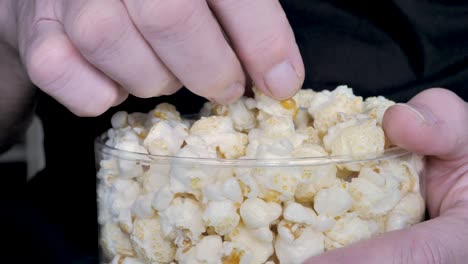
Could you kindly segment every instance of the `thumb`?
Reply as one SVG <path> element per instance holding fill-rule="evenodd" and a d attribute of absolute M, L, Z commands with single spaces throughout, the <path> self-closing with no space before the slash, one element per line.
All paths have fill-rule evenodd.
<path fill-rule="evenodd" d="M 466 245 L 468 242 L 468 218 L 466 214 L 468 207 L 465 202 L 465 205 L 460 204 L 457 208 L 450 209 L 442 216 L 419 224 L 407 229 L 389 232 L 381 235 L 373 239 L 360 242 L 344 248 L 334 250 L 310 259 L 305 263 L 312 264 L 336 264 L 340 263 L 357 264 L 367 264 L 376 263 L 380 264 L 411 263 L 437 264 L 442 263 L 466 263 L 468 256 Z"/>
<path fill-rule="evenodd" d="M 423 91 L 414 97 L 406 104 L 397 104 L 389 108 L 384 115 L 383 126 L 387 136 L 391 142 L 403 148 L 416 153 L 424 155 L 436 156 L 441 159 L 448 160 L 457 159 L 468 154 L 468 113 L 468 104 L 451 91 L 439 88 L 434 88 Z"/>

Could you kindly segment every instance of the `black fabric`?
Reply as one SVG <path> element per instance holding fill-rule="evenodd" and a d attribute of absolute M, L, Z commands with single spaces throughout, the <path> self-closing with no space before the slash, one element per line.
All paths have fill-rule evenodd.
<path fill-rule="evenodd" d="M 363 96 L 384 95 L 398 101 L 406 101 L 420 91 L 430 87 L 445 87 L 454 91 L 466 100 L 468 99 L 465 87 L 468 77 L 468 4 L 463 1 L 350 1 L 282 0 L 282 4 L 293 27 L 306 67 L 305 87 L 316 89 L 331 89 L 340 84 L 347 84 L 355 89 L 355 93 Z M 173 103 L 185 114 L 199 110 L 204 100 L 184 90 L 173 96 L 144 100 L 132 98 L 122 105 L 97 118 L 78 118 L 47 96 L 41 95 L 37 112 L 44 121 L 47 168 L 21 191 L 13 191 L 12 198 L 25 192 L 26 196 L 23 200 L 11 199 L 17 206 L 6 219 L 13 228 L 19 228 L 25 241 L 31 241 L 23 246 L 31 249 L 29 258 L 54 263 L 97 263 L 96 187 L 93 146 L 93 139 L 110 126 L 110 117 L 116 110 L 147 111 L 159 102 L 166 101 Z"/>
<path fill-rule="evenodd" d="M 398 101 L 405 101 L 424 89 L 432 87 L 444 87 L 452 90 L 467 100 L 466 83 L 468 79 L 468 1 L 408 1 L 404 0 L 390 1 L 357 1 L 283 0 L 281 2 L 291 23 L 304 60 L 306 71 L 305 87 L 316 89 L 332 89 L 340 84 L 347 84 L 354 88 L 357 93 L 363 96 L 384 95 Z"/>

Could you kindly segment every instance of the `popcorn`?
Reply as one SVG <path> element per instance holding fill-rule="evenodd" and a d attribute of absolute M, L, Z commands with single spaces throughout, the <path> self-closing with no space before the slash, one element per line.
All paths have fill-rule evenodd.
<path fill-rule="evenodd" d="M 297 103 L 298 107 L 308 109 L 310 106 L 314 97 L 317 93 L 311 89 L 301 89 L 292 97 L 295 102 Z"/>
<path fill-rule="evenodd" d="M 266 95 L 257 89 L 255 87 L 253 90 L 255 94 L 256 106 L 259 110 L 271 116 L 283 117 L 287 117 L 291 118 L 297 113 L 298 107 L 296 101 L 292 98 L 281 101 L 278 101 Z"/>
<path fill-rule="evenodd" d="M 110 222 L 107 222 L 102 226 L 100 234 L 100 246 L 102 247 L 104 254 L 107 258 L 112 259 L 115 255 L 130 256 L 130 257 L 135 256 L 135 253 L 132 246 L 128 235 L 122 232 L 118 225 Z"/>
<path fill-rule="evenodd" d="M 243 194 L 241 189 L 240 184 L 236 179 L 231 177 L 227 179 L 218 179 L 218 182 L 214 184 L 203 187 L 203 192 L 204 202 L 209 201 L 220 201 L 225 199 L 229 200 L 237 205 L 241 204 L 243 200 Z"/>
<path fill-rule="evenodd" d="M 301 172 L 301 168 L 290 167 L 268 168 L 259 167 L 255 169 L 254 176 L 259 186 L 262 193 L 262 198 L 267 198 L 268 193 L 275 192 L 279 194 L 276 198 L 280 201 L 287 201 L 293 198 L 300 179 Z M 287 140 L 279 140 L 270 145 L 260 145 L 257 152 L 257 159 L 273 159 L 290 158 L 293 147 Z"/>
<path fill-rule="evenodd" d="M 163 120 L 166 121 L 170 121 L 180 123 L 183 121 L 180 115 L 180 114 L 173 105 L 166 103 L 162 103 L 157 105 L 155 109 L 149 112 L 145 121 L 145 127 L 150 128 L 155 124 Z"/>
<path fill-rule="evenodd" d="M 162 233 L 164 237 L 173 237 L 179 240 L 185 241 L 189 240 L 191 244 L 199 241 L 201 235 L 206 229 L 202 219 L 202 209 L 197 202 L 189 198 L 175 198 L 167 209 L 159 212 Z"/>
<path fill-rule="evenodd" d="M 272 202 L 268 203 L 261 199 L 258 198 L 246 199 L 240 208 L 240 213 L 243 222 L 247 227 L 252 228 L 258 228 L 268 226 L 281 215 L 281 207 L 279 204 Z"/>
<path fill-rule="evenodd" d="M 349 186 L 349 193 L 353 200 L 353 205 L 355 209 L 362 217 L 369 218 L 380 216 L 389 212 L 401 199 L 401 192 L 399 189 L 399 183 L 397 179 L 391 175 L 385 174 L 380 171 L 379 167 L 372 168 L 370 167 L 363 167 L 357 178 L 353 178 Z"/>
<path fill-rule="evenodd" d="M 365 220 L 361 218 L 354 212 L 346 214 L 342 217 L 338 219 L 336 223 L 329 231 L 325 232 L 326 236 L 333 241 L 340 243 L 341 245 L 346 246 L 361 240 L 367 239 L 375 235 L 379 234 L 379 224 L 374 220 Z"/>
<path fill-rule="evenodd" d="M 377 96 L 379 97 L 370 97 L 365 100 L 363 112 L 368 115 L 371 118 L 377 119 L 377 123 L 381 125 L 385 111 L 391 106 L 395 104 L 396 103 L 390 100 L 389 100 L 382 96 Z"/>
<path fill-rule="evenodd" d="M 224 242 L 223 244 L 223 248 L 222 253 L 223 251 L 222 263 L 225 264 L 248 264 L 253 263 L 254 257 L 252 249 L 247 246 L 240 243 L 232 242 Z"/>
<path fill-rule="evenodd" d="M 297 129 L 305 129 L 312 126 L 310 126 L 311 119 L 308 113 L 307 109 L 303 108 L 299 108 L 297 113 L 294 117 L 293 121 L 296 128 Z"/>
<path fill-rule="evenodd" d="M 191 193 L 197 196 L 199 196 L 203 187 L 216 181 L 217 169 L 200 167 L 201 166 L 181 165 L 172 165 L 170 173 L 170 181 L 171 191 L 175 193 Z M 187 145 L 180 150 L 177 154 L 178 157 L 195 158 L 199 158 L 203 157 L 208 158 L 216 158 L 217 156 L 216 152 L 200 146 Z"/>
<path fill-rule="evenodd" d="M 320 232 L 318 232 L 309 226 L 301 226 L 292 224 L 286 221 L 282 221 L 278 226 L 278 236 L 275 242 L 275 252 L 281 264 L 282 263 L 301 264 L 309 258 L 324 252 L 324 235 Z"/>
<path fill-rule="evenodd" d="M 108 139 L 106 140 L 105 144 L 112 147 L 115 147 L 118 143 L 127 141 L 140 143 L 141 140 L 139 136 L 135 130 L 130 126 L 126 126 L 126 127 L 115 129 L 109 129 L 107 132 Z"/>
<path fill-rule="evenodd" d="M 251 230 L 242 225 L 240 225 L 228 235 L 229 240 L 235 243 L 242 245 L 251 252 L 252 258 L 249 263 L 254 264 L 258 264 L 266 262 L 273 253 L 273 246 L 271 242 L 263 241 L 256 239 L 250 231 Z"/>
<path fill-rule="evenodd" d="M 140 196 L 140 187 L 135 181 L 127 179 L 115 179 L 112 183 L 112 187 L 107 187 L 102 184 L 98 184 L 98 194 L 99 216 L 98 220 L 101 225 L 109 221 L 119 223 L 123 226 L 125 230 L 129 231 L 132 227 L 131 213 L 130 209 L 135 200 Z"/>
<path fill-rule="evenodd" d="M 128 125 L 132 127 L 143 127 L 146 121 L 147 115 L 144 113 L 135 112 L 135 113 L 128 114 L 127 119 Z"/>
<path fill-rule="evenodd" d="M 409 193 L 403 197 L 397 205 L 392 209 L 387 218 L 386 225 L 386 231 L 391 231 L 408 227 L 419 222 L 423 219 L 425 207 L 424 206 L 424 201 L 422 197 L 419 193 Z"/>
<path fill-rule="evenodd" d="M 142 192 L 146 194 L 146 193 L 157 192 L 163 187 L 168 185 L 170 181 L 169 173 L 171 168 L 169 164 L 165 164 L 165 162 L 161 162 L 161 164 L 141 163 L 141 167 L 143 171 L 141 175 L 135 179 L 142 187 Z"/>
<path fill-rule="evenodd" d="M 302 167 L 301 183 L 312 183 L 316 190 L 329 187 L 336 183 L 336 172 L 337 170 L 335 164 L 331 164 L 327 165 L 319 165 L 307 167 Z M 324 157 L 329 155 L 321 146 L 314 144 L 303 144 L 295 149 L 292 155 L 296 158 L 303 158 Z"/>
<path fill-rule="evenodd" d="M 375 119 L 362 119 L 360 120 L 354 119 L 336 125 L 330 128 L 327 134 L 323 139 L 325 148 L 334 156 L 349 156 L 355 158 L 371 158 L 383 154 L 385 143 L 385 136 L 382 128 L 378 126 Z M 353 171 L 359 171 L 361 164 L 357 163 L 349 163 L 342 165 L 347 169 Z"/>
<path fill-rule="evenodd" d="M 140 167 L 136 162 L 132 161 L 123 160 L 119 160 L 118 165 L 119 163 L 119 168 L 120 176 L 123 177 L 128 178 L 132 178 L 140 176 L 143 172 L 143 168 L 140 164 Z M 122 150 L 131 152 L 135 153 L 148 154 L 148 153 L 145 148 L 135 141 L 121 141 L 123 142 L 118 142 L 115 146 L 115 148 Z"/>
<path fill-rule="evenodd" d="M 314 208 L 317 213 L 333 217 L 341 216 L 342 215 L 352 208 L 353 202 L 351 197 L 347 189 L 347 185 L 348 184 L 344 183 L 339 185 L 335 185 L 329 188 L 319 190 L 315 197 L 314 202 Z"/>
<path fill-rule="evenodd" d="M 277 141 L 288 142 L 294 147 L 300 144 L 307 139 L 308 135 L 304 134 L 297 134 L 296 135 L 293 120 L 285 117 L 277 117 L 273 116 L 268 118 L 260 123 L 260 128 L 253 129 L 249 132 L 248 137 L 249 145 L 247 146 L 246 153 L 247 157 L 254 157 L 258 158 L 259 154 L 258 146 L 265 145 L 274 145 Z"/>
<path fill-rule="evenodd" d="M 280 116 L 272 116 L 261 122 L 259 128 L 262 132 L 262 138 L 269 140 L 282 140 L 287 139 L 291 140 L 291 143 L 295 143 L 294 141 L 295 133 L 295 129 L 293 120 L 289 118 Z M 297 141 L 296 145 L 302 143 Z M 272 141 L 266 141 L 267 144 Z"/>
<path fill-rule="evenodd" d="M 197 245 L 192 247 L 188 250 L 183 248 L 178 248 L 176 258 L 179 264 L 192 263 L 203 263 L 212 264 L 221 263 L 221 259 L 223 254 L 223 245 L 222 238 L 216 235 L 212 235 L 203 237 Z"/>
<path fill-rule="evenodd" d="M 203 220 L 207 226 L 213 227 L 216 233 L 220 235 L 225 235 L 231 232 L 239 223 L 240 217 L 237 213 L 237 209 L 232 202 L 226 200 L 222 201 L 213 201 L 209 202 L 203 214 Z"/>
<path fill-rule="evenodd" d="M 316 231 L 323 232 L 330 230 L 336 223 L 336 221 L 334 218 L 321 214 L 322 215 L 318 215 L 315 219 L 314 225 L 313 226 Z"/>
<path fill-rule="evenodd" d="M 301 205 L 297 203 L 289 203 L 284 209 L 283 215 L 284 219 L 285 219 L 291 222 L 310 225 L 313 225 L 317 216 L 315 212 L 311 209 Z"/>
<path fill-rule="evenodd" d="M 146 263 L 142 260 L 134 258 L 122 256 L 120 255 L 118 255 L 114 257 L 110 264 L 144 264 Z"/>
<path fill-rule="evenodd" d="M 104 159 L 99 162 L 100 167 L 99 170 L 97 174 L 98 179 L 99 179 L 107 186 L 111 186 L 111 185 L 113 181 L 118 175 L 119 174 L 118 169 L 118 164 L 117 160 L 113 159 Z"/>
<path fill-rule="evenodd" d="M 244 196 L 248 198 L 254 198 L 258 196 L 260 192 L 258 184 L 255 179 L 251 174 L 251 170 L 250 169 L 238 168 L 240 169 L 236 169 L 236 173 L 239 185 Z"/>
<path fill-rule="evenodd" d="M 176 154 L 180 149 L 184 141 L 188 134 L 188 129 L 186 125 L 181 123 L 174 122 L 170 122 L 165 120 L 161 120 L 153 125 L 145 139 L 143 144 L 148 150 L 150 154 L 157 155 L 167 155 L 172 156 Z"/>
<path fill-rule="evenodd" d="M 233 126 L 237 131 L 246 132 L 256 127 L 257 123 L 255 115 L 254 108 L 251 104 L 250 98 L 245 97 L 241 97 L 240 99 L 227 106 L 220 105 L 214 104 L 210 102 L 205 103 L 203 107 L 200 112 L 201 117 L 207 117 L 214 114 L 214 115 L 227 116 L 233 121 Z"/>
<path fill-rule="evenodd" d="M 301 203 L 312 203 L 314 199 L 315 195 L 317 191 L 315 188 L 313 183 L 303 184 L 305 183 L 303 183 L 298 184 L 298 185 L 294 196 L 295 200 Z"/>
<path fill-rule="evenodd" d="M 128 116 L 128 113 L 123 111 L 119 111 L 114 114 L 111 119 L 111 124 L 114 129 L 118 129 L 126 127 L 128 124 L 127 120 Z"/>
<path fill-rule="evenodd" d="M 337 242 L 332 240 L 329 238 L 325 236 L 324 243 L 325 251 L 328 251 L 341 248 L 345 246 Z"/>
<path fill-rule="evenodd" d="M 362 97 L 356 97 L 351 89 L 346 86 L 339 86 L 332 92 L 326 90 L 316 94 L 312 97 L 308 111 L 314 119 L 314 128 L 318 129 L 323 135 L 331 127 L 335 125 L 339 122 L 339 113 L 349 114 L 350 115 L 362 112 L 363 106 Z"/>
<path fill-rule="evenodd" d="M 248 140 L 247 136 L 243 133 L 235 131 L 232 121 L 230 118 L 222 116 L 213 116 L 209 117 L 203 118 L 194 123 L 190 129 L 189 134 L 185 139 L 186 143 L 190 145 L 207 147 L 211 150 L 216 151 L 221 158 L 237 158 L 243 156 L 245 152 L 245 148 L 247 144 Z"/>
<path fill-rule="evenodd" d="M 154 216 L 155 212 L 152 207 L 152 202 L 154 194 L 152 193 L 148 193 L 148 194 L 138 197 L 132 206 L 132 214 L 139 218 L 150 218 Z"/>
<path fill-rule="evenodd" d="M 261 227 L 256 229 L 252 229 L 250 230 L 253 237 L 254 237 L 258 240 L 264 242 L 272 242 L 273 240 L 273 233 L 270 229 L 269 227 L 265 226 L 266 227 Z"/>
<path fill-rule="evenodd" d="M 157 210 L 160 211 L 167 209 L 174 198 L 174 194 L 170 189 L 169 185 L 166 185 L 166 186 L 158 190 L 154 195 L 154 197 L 152 203 L 152 207 Z"/>
<path fill-rule="evenodd" d="M 417 169 L 418 164 L 413 165 L 409 162 L 416 163 L 414 162 L 421 162 L 417 160 L 413 161 L 406 161 L 396 162 L 391 160 L 387 160 L 380 163 L 379 166 L 379 170 L 380 170 L 387 175 L 391 175 L 396 178 L 399 183 L 399 188 L 402 193 L 413 192 L 419 192 L 420 188 L 418 175 L 420 171 L 418 173 L 418 167 Z"/>
<path fill-rule="evenodd" d="M 148 262 L 169 263 L 175 258 L 175 245 L 163 237 L 160 219 L 156 218 L 152 218 L 150 219 L 139 219 L 135 220 L 133 230 L 131 236 L 130 236 L 132 244 L 138 256 Z"/>
<path fill-rule="evenodd" d="M 378 156 L 392 145 L 383 134 L 382 121 L 384 111 L 395 103 L 383 97 L 362 98 L 354 95 L 352 90 L 346 86 L 340 86 L 332 91 L 301 90 L 291 98 L 278 102 L 254 88 L 255 98 L 243 97 L 228 106 L 206 102 L 196 120 L 183 118 L 174 106 L 166 103 L 160 104 L 148 113 L 134 113 L 118 112 L 113 115 L 105 143 L 109 148 L 99 152 L 98 190 L 99 220 L 101 236 L 100 244 L 107 261 L 117 264 L 169 263 L 202 264 L 301 263 L 312 256 L 376 236 L 384 232 L 408 227 L 421 221 L 425 210 L 418 179 L 424 164 L 422 157 L 413 154 L 358 162 L 343 162 L 340 158 L 369 159 Z M 235 159 L 246 165 L 237 166 Z"/>

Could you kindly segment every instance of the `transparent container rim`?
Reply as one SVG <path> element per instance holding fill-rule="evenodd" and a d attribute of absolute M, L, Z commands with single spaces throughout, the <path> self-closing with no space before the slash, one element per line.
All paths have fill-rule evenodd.
<path fill-rule="evenodd" d="M 201 158 L 157 155 L 134 152 L 119 149 L 106 145 L 105 141 L 108 135 L 104 134 L 96 138 L 95 143 L 95 154 L 104 154 L 120 160 L 134 161 L 144 164 L 166 164 L 186 166 L 210 166 L 233 167 L 293 167 L 316 166 L 331 164 L 353 163 L 357 163 L 377 161 L 391 159 L 410 154 L 407 150 L 397 147 L 393 147 L 385 150 L 383 154 L 377 156 L 374 154 L 361 159 L 357 159 L 351 156 L 330 156 L 310 157 L 290 158 L 268 159 L 259 159 L 247 158 L 233 159 L 211 158 Z"/>

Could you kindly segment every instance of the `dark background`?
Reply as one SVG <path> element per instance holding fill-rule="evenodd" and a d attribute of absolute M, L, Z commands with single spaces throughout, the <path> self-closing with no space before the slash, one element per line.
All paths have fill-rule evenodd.
<path fill-rule="evenodd" d="M 346 84 L 354 88 L 356 94 L 363 96 L 383 95 L 399 102 L 405 102 L 421 90 L 431 87 L 446 87 L 467 100 L 466 84 L 468 80 L 468 6 L 461 1 L 344 1 L 283 0 L 282 4 L 294 29 L 306 67 L 305 87 L 318 90 L 335 88 L 338 84 Z M 5 230 L 1 236 L 8 245 L 0 250 L 2 257 L 15 261 L 11 263 L 97 263 L 97 239 L 96 184 L 93 145 L 94 138 L 110 127 L 110 116 L 118 110 L 147 112 L 160 102 L 171 102 L 183 113 L 192 113 L 198 111 L 204 101 L 184 89 L 172 96 L 144 100 L 131 97 L 123 104 L 96 118 L 78 118 L 52 99 L 41 93 L 37 95 L 38 104 L 36 110 L 44 125 L 47 168 L 26 184 L 25 163 L 0 165 L 2 181 L 0 224 Z"/>

